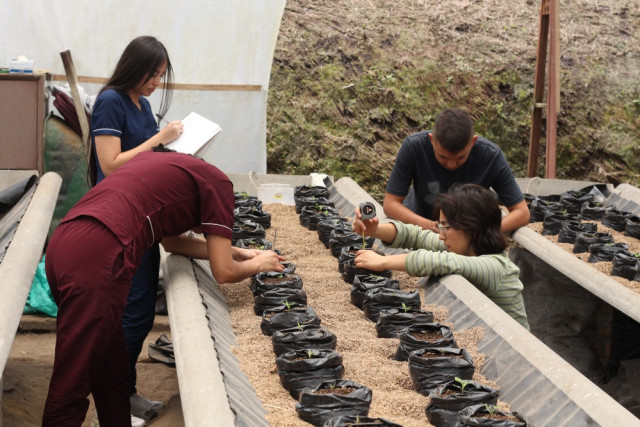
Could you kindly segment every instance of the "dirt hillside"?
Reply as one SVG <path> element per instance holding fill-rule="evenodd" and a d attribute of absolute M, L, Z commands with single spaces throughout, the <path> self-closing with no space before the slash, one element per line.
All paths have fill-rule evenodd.
<path fill-rule="evenodd" d="M 268 172 L 293 173 L 325 172 L 340 177 L 349 175 L 380 200 L 399 145 L 406 136 L 431 127 L 438 112 L 451 106 L 469 109 L 476 123 L 476 132 L 494 141 L 504 150 L 516 176 L 525 176 L 531 127 L 534 73 L 540 18 L 540 1 L 474 0 L 431 1 L 421 0 L 288 0 L 285 9 L 273 63 L 268 104 Z M 640 35 L 640 3 L 620 0 L 559 2 L 561 57 L 561 109 L 558 122 L 557 176 L 562 178 L 638 184 L 640 164 L 637 142 L 640 138 L 640 58 L 638 50 Z M 541 158 L 539 174 L 544 177 L 544 163 Z"/>

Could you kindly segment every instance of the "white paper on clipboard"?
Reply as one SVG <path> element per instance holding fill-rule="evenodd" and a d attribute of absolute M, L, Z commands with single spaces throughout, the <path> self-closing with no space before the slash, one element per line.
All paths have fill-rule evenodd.
<path fill-rule="evenodd" d="M 166 147 L 178 152 L 195 155 L 199 155 L 203 154 L 216 137 L 221 131 L 221 126 L 192 111 L 182 122 L 184 126 L 183 131 L 179 138 L 166 145 Z"/>

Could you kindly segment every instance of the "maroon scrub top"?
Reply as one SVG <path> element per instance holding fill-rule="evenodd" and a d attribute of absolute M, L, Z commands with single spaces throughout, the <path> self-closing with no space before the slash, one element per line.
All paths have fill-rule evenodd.
<path fill-rule="evenodd" d="M 164 236 L 176 236 L 200 225 L 205 234 L 215 234 L 231 239 L 234 219 L 233 211 L 234 205 L 233 185 L 225 174 L 216 167 L 198 158 L 181 153 L 144 151 L 139 154 L 111 174 L 88 192 L 68 213 L 60 223 L 67 222 L 79 217 L 88 216 L 96 219 L 108 227 L 124 246 L 129 246 L 134 255 L 147 249 L 155 242 L 160 242 Z"/>

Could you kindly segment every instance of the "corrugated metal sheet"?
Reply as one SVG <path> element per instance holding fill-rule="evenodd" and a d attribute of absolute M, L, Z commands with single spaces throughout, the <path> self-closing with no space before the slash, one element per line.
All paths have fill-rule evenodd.
<path fill-rule="evenodd" d="M 204 261 L 192 261 L 194 268 L 194 274 L 198 283 L 198 287 L 206 309 L 213 344 L 218 355 L 221 370 L 231 410 L 236 414 L 236 427 L 258 427 L 270 425 L 265 418 L 266 413 L 254 390 L 245 374 L 240 370 L 238 360 L 231 352 L 231 348 L 237 345 L 234 332 L 230 325 L 229 310 L 224 297 L 218 289 L 214 280 L 211 275 L 208 263 Z"/>
<path fill-rule="evenodd" d="M 482 374 L 500 385 L 500 399 L 508 402 L 513 410 L 525 414 L 528 421 L 534 425 L 573 426 L 582 426 L 599 425 L 587 413 L 543 375 L 505 339 L 498 335 L 467 306 L 463 303 L 444 286 L 434 286 L 425 288 L 425 298 L 428 303 L 447 306 L 449 310 L 448 319 L 454 323 L 456 331 L 477 327 L 484 327 L 485 335 L 478 345 L 479 352 L 484 353 L 486 358 L 481 370 Z"/>

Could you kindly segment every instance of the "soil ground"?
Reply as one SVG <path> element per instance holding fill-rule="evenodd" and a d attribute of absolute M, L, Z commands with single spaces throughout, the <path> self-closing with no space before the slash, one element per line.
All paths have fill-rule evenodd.
<path fill-rule="evenodd" d="M 42 415 L 52 369 L 55 344 L 55 319 L 42 315 L 23 315 L 19 332 L 15 338 L 4 373 L 2 401 L 2 425 L 8 427 L 36 427 L 41 425 Z M 165 402 L 166 407 L 157 418 L 147 424 L 156 427 L 177 427 L 184 426 L 175 368 L 159 363 L 153 362 L 147 355 L 148 344 L 154 342 L 163 333 L 170 336 L 168 317 L 157 315 L 155 324 L 144 345 L 143 350 L 138 362 L 138 390 L 148 397 Z M 92 399 L 83 427 L 90 427 L 95 412 Z"/>

